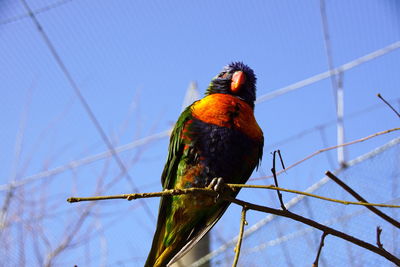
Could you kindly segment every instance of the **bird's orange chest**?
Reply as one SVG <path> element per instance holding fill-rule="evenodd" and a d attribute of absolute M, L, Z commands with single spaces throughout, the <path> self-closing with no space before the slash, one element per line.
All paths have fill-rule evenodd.
<path fill-rule="evenodd" d="M 240 99 L 231 95 L 225 94 L 212 94 L 196 102 L 192 107 L 192 116 L 204 122 L 216 125 L 223 127 L 234 128 L 238 130 L 254 140 L 262 139 L 262 131 L 256 121 L 254 115 L 253 110 L 247 103 Z"/>

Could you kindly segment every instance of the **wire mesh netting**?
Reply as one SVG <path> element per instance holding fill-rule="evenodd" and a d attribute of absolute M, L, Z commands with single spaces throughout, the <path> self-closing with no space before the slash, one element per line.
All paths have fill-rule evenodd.
<path fill-rule="evenodd" d="M 266 176 L 270 167 L 270 151 L 281 148 L 286 163 L 293 163 L 316 150 L 337 144 L 338 102 L 342 103 L 346 142 L 398 126 L 398 119 L 376 95 L 379 91 L 397 110 L 400 103 L 398 85 L 400 81 L 400 2 L 396 0 L 374 1 L 313 0 L 306 3 L 287 0 L 273 1 L 189 1 L 5 0 L 0 0 L 0 157 L 0 266 L 143 266 L 150 248 L 156 224 L 159 200 L 155 198 L 128 202 L 119 200 L 69 204 L 66 199 L 72 196 L 108 195 L 137 192 L 161 191 L 160 176 L 166 159 L 170 130 L 182 109 L 205 91 L 211 79 L 224 64 L 238 60 L 250 65 L 257 73 L 257 97 L 255 116 L 265 135 L 263 164 L 250 180 L 259 184 L 273 183 L 259 176 Z M 257 229 L 244 240 L 239 265 L 244 266 L 309 266 L 315 257 L 321 233 L 299 223 L 249 210 L 247 229 Z M 295 197 L 291 210 L 375 244 L 376 225 L 383 226 L 382 241 L 386 249 L 399 255 L 398 232 L 363 207 L 345 206 L 313 199 Z M 341 171 L 337 175 L 372 202 L 396 201 L 398 194 L 398 145 Z M 325 169 L 335 170 L 340 164 L 334 149 L 299 164 L 280 179 L 281 186 L 301 190 L 318 181 Z M 386 265 L 388 261 L 329 235 L 320 260 L 322 266 L 342 265 L 367 266 L 375 262 Z M 230 266 L 234 255 L 232 237 L 239 231 L 240 207 L 232 205 L 212 230 L 211 247 L 223 252 L 211 260 L 214 266 Z M 279 207 L 275 191 L 241 190 L 239 197 L 261 205 Z M 368 152 L 392 139 L 396 132 L 345 148 L 347 159 Z M 312 192 L 318 194 L 352 200 L 350 196 L 330 181 Z M 399 218 L 399 210 L 382 209 L 395 218 Z M 337 87 L 343 87 L 345 94 L 338 98 Z M 292 198 L 292 194 L 284 193 L 285 202 Z"/>

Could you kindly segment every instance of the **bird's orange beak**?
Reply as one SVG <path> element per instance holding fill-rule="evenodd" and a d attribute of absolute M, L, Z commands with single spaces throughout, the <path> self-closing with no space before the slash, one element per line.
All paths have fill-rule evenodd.
<path fill-rule="evenodd" d="M 233 93 L 237 93 L 242 85 L 245 83 L 245 75 L 243 71 L 236 71 L 233 75 L 231 81 L 231 90 Z"/>

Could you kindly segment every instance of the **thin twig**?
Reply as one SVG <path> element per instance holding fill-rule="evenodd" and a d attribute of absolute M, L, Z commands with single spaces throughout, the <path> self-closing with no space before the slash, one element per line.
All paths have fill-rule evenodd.
<path fill-rule="evenodd" d="M 283 170 L 285 170 L 285 166 L 284 163 L 280 150 L 278 149 L 277 151 L 280 159 L 281 165 Z"/>
<path fill-rule="evenodd" d="M 124 194 L 108 196 L 83 197 L 71 197 L 66 200 L 70 203 L 86 201 L 108 200 L 111 199 L 120 199 L 133 200 L 141 198 L 147 198 L 165 196 L 180 195 L 184 194 L 197 193 L 207 194 L 214 197 L 218 195 L 216 191 L 206 188 L 189 188 L 185 189 L 175 189 L 165 190 L 161 192 L 144 193 Z"/>
<path fill-rule="evenodd" d="M 318 150 L 309 155 L 302 159 L 294 163 L 283 170 L 280 171 L 275 174 L 278 176 L 284 172 L 296 166 L 313 157 L 321 153 L 341 147 L 347 146 L 362 142 L 378 136 L 400 130 L 400 126 L 399 128 L 394 128 L 379 132 L 373 134 L 356 140 L 342 144 Z M 273 178 L 273 175 L 269 175 L 271 176 L 267 176 L 249 179 L 252 181 L 255 180 L 260 180 L 269 178 Z"/>
<path fill-rule="evenodd" d="M 273 153 L 273 166 L 271 170 L 271 171 L 273 174 L 275 185 L 277 188 L 279 187 L 277 178 L 275 165 L 276 153 L 277 152 L 276 149 Z M 284 204 L 281 192 L 280 192 L 279 189 L 276 190 L 278 197 L 282 210 L 286 210 L 286 208 Z"/>
<path fill-rule="evenodd" d="M 382 228 L 379 226 L 378 225 L 376 229 L 377 235 L 377 246 L 382 249 L 383 249 L 383 244 L 381 242 L 381 238 Z"/>
<path fill-rule="evenodd" d="M 329 234 L 325 232 L 322 233 L 324 234 L 322 234 L 318 250 L 316 258 L 312 266 L 314 267 L 318 267 L 319 263 L 320 253 L 321 255 L 322 248 L 324 245 L 324 240 L 327 235 Z"/>
<path fill-rule="evenodd" d="M 349 193 L 360 202 L 368 203 L 368 201 L 366 200 L 336 176 L 328 170 L 325 174 L 340 186 Z M 400 222 L 397 221 L 373 206 L 366 205 L 367 208 L 377 215 L 393 225 L 398 228 L 400 228 Z"/>
<path fill-rule="evenodd" d="M 244 230 L 244 226 L 248 224 L 246 220 L 246 216 L 247 208 L 244 206 L 243 205 L 241 216 L 241 220 L 239 234 L 237 244 L 235 248 L 235 255 L 232 267 L 236 267 L 237 265 L 240 253 L 241 245 L 243 237 Z"/>
<path fill-rule="evenodd" d="M 194 193 L 203 193 L 208 194 L 211 196 L 216 196 L 217 194 L 214 190 L 207 188 L 189 188 L 185 189 L 177 189 L 165 190 L 161 192 L 142 193 L 124 194 L 108 196 L 81 197 L 71 197 L 66 200 L 71 203 L 87 201 L 109 200 L 114 199 L 123 199 L 132 200 L 142 198 L 146 198 L 166 196 L 187 194 Z M 375 206 L 391 208 L 400 208 L 400 206 L 396 205 L 377 203 L 373 203 L 357 202 L 340 200 L 321 196 L 301 191 L 282 188 L 271 185 L 256 185 L 234 184 L 225 184 L 232 189 L 243 188 L 252 188 L 263 189 L 278 190 L 316 198 L 327 201 L 348 205 Z"/>
<path fill-rule="evenodd" d="M 377 96 L 378 97 L 387 105 L 394 111 L 396 115 L 400 118 L 400 113 L 388 102 L 384 99 L 380 93 L 378 93 Z"/>
<path fill-rule="evenodd" d="M 400 208 L 400 205 L 385 204 L 379 203 L 370 203 L 360 202 L 348 201 L 330 198 L 309 193 L 301 191 L 289 189 L 278 187 L 276 187 L 272 185 L 257 185 L 235 184 L 226 184 L 226 186 L 233 188 L 252 188 L 263 189 L 278 190 L 291 193 L 308 196 L 311 197 L 323 200 L 342 204 L 347 205 L 353 205 L 370 206 L 374 206 L 392 208 Z"/>

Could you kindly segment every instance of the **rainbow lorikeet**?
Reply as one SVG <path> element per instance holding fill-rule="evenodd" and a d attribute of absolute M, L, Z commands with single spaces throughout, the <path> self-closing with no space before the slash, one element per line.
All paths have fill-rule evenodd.
<path fill-rule="evenodd" d="M 254 117 L 254 106 L 256 86 L 256 78 L 252 69 L 240 62 L 234 62 L 225 67 L 210 83 L 203 99 L 195 102 L 184 110 L 177 122 L 170 138 L 168 159 L 162 174 L 162 184 L 164 189 L 171 189 L 197 187 L 219 186 L 221 181 L 228 183 L 245 183 L 253 171 L 259 164 L 262 157 L 264 139 L 263 134 Z M 187 194 L 174 196 L 165 196 L 161 198 L 157 226 L 151 249 L 145 266 L 166 266 L 173 263 L 181 257 L 190 249 L 210 230 L 223 214 L 229 205 L 229 202 L 204 194 Z M 231 195 L 235 197 L 238 192 L 232 191 Z"/>

